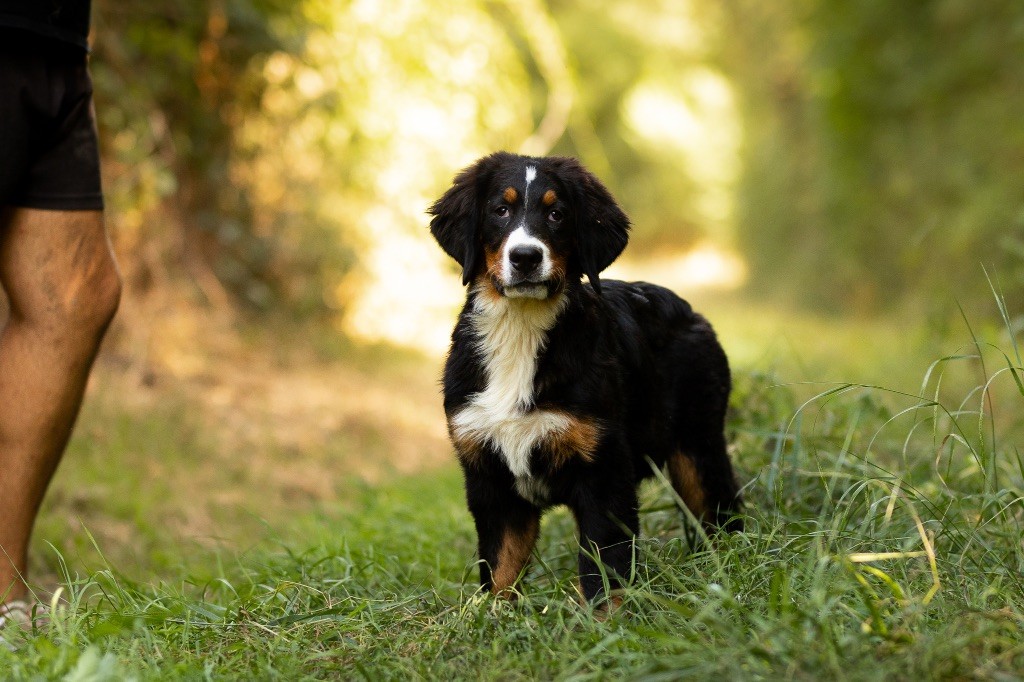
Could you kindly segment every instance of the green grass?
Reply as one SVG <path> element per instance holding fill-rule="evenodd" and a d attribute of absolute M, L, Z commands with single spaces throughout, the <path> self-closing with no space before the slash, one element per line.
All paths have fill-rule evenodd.
<path fill-rule="evenodd" d="M 690 548 L 685 517 L 663 480 L 645 487 L 637 574 L 621 609 L 606 618 L 579 604 L 574 588 L 576 547 L 570 515 L 557 510 L 544 517 L 542 538 L 516 603 L 492 599 L 477 592 L 472 524 L 462 501 L 460 476 L 452 465 L 375 485 L 348 479 L 338 484 L 336 498 L 290 507 L 261 506 L 260 491 L 251 491 L 248 503 L 203 513 L 218 534 L 185 544 L 173 525 L 219 492 L 199 486 L 248 485 L 244 467 L 228 466 L 247 453 L 228 452 L 189 415 L 185 399 L 132 408 L 117 395 L 93 399 L 69 455 L 77 468 L 48 504 L 38 535 L 53 546 L 36 557 L 63 588 L 51 624 L 24 636 L 11 632 L 19 651 L 0 650 L 0 668 L 12 679 L 498 679 L 691 678 L 752 679 L 1014 679 L 1024 670 L 1024 457 L 1024 369 L 1012 339 L 996 345 L 973 341 L 933 366 L 914 393 L 852 384 L 779 386 L 771 375 L 738 371 L 730 433 L 748 504 L 747 531 Z"/>

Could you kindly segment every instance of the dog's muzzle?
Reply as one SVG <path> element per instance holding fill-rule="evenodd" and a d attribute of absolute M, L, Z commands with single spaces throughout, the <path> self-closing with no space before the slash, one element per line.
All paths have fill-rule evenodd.
<path fill-rule="evenodd" d="M 504 295 L 511 298 L 523 298 L 544 299 L 548 297 L 551 292 L 551 284 L 547 279 L 550 268 L 545 262 L 545 254 L 540 247 L 532 245 L 519 245 L 509 248 L 507 266 L 501 289 Z"/>
<path fill-rule="evenodd" d="M 505 244 L 500 279 L 497 283 L 499 291 L 504 295 L 513 298 L 524 298 L 545 299 L 552 293 L 553 285 L 550 280 L 553 269 L 548 248 L 543 242 L 528 233 L 525 228 L 521 227 L 511 234 Z"/>

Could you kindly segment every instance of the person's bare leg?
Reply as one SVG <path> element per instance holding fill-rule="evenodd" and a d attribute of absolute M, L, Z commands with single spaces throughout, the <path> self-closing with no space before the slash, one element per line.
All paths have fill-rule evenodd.
<path fill-rule="evenodd" d="M 59 462 L 75 422 L 90 369 L 105 330 L 116 312 L 120 296 L 120 280 L 100 211 L 48 211 L 20 208 L 0 210 L 0 283 L 9 298 L 10 316 L 0 336 L 0 603 L 27 596 L 25 578 L 29 538 L 40 503 Z"/>

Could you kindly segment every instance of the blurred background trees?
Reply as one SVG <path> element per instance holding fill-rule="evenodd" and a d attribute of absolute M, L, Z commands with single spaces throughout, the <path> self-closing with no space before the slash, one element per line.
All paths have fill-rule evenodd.
<path fill-rule="evenodd" d="M 635 221 L 633 257 L 683 252 L 701 244 L 738 254 L 748 268 L 748 295 L 847 315 L 911 309 L 941 321 L 962 305 L 991 305 L 983 264 L 996 276 L 1015 309 L 1024 308 L 1024 37 L 1024 7 L 1011 1 L 930 0 L 910 3 L 724 0 L 715 3 L 675 0 L 617 3 L 560 0 L 439 2 L 431 0 L 196 0 L 189 3 L 94 0 L 93 69 L 111 223 L 129 284 L 141 300 L 168 290 L 192 304 L 338 322 L 342 331 L 391 340 L 429 336 L 442 346 L 449 329 L 430 314 L 458 303 L 458 279 L 426 234 L 424 210 L 460 167 L 492 149 L 578 155 L 605 180 Z"/>
<path fill-rule="evenodd" d="M 959 0 L 889 3 L 855 0 L 770 3 L 730 0 L 722 3 L 722 33 L 716 58 L 740 94 L 745 136 L 742 180 L 737 192 L 738 224 L 755 283 L 793 293 L 801 302 L 838 310 L 868 312 L 910 302 L 938 314 L 954 296 L 970 306 L 989 296 L 980 266 L 997 273 L 1018 310 L 1024 301 L 1024 208 L 1021 179 L 1024 168 L 1024 121 L 1019 114 L 1024 103 L 1024 59 L 1024 7 L 1014 2 L 975 3 Z"/>

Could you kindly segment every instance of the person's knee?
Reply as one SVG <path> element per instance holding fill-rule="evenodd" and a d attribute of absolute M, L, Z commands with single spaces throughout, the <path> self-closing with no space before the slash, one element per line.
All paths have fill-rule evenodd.
<path fill-rule="evenodd" d="M 119 307 L 122 294 L 122 282 L 119 271 L 111 254 L 102 263 L 93 274 L 91 284 L 79 298 L 80 302 L 76 310 L 68 311 L 72 322 L 78 322 L 85 329 L 102 334 L 113 319 Z"/>
<path fill-rule="evenodd" d="M 18 282 L 19 286 L 8 292 L 9 296 L 11 322 L 25 325 L 43 336 L 65 339 L 96 339 L 102 336 L 117 312 L 122 294 L 122 281 L 113 255 L 106 250 L 93 255 L 82 268 L 52 270 L 39 280 Z"/>
<path fill-rule="evenodd" d="M 6 225 L 0 233 L 0 283 L 8 295 L 11 323 L 31 328 L 35 333 L 56 339 L 95 338 L 102 335 L 117 311 L 121 294 L 121 280 L 103 222 L 102 213 L 97 211 L 50 211 L 19 209 L 6 215 Z"/>

